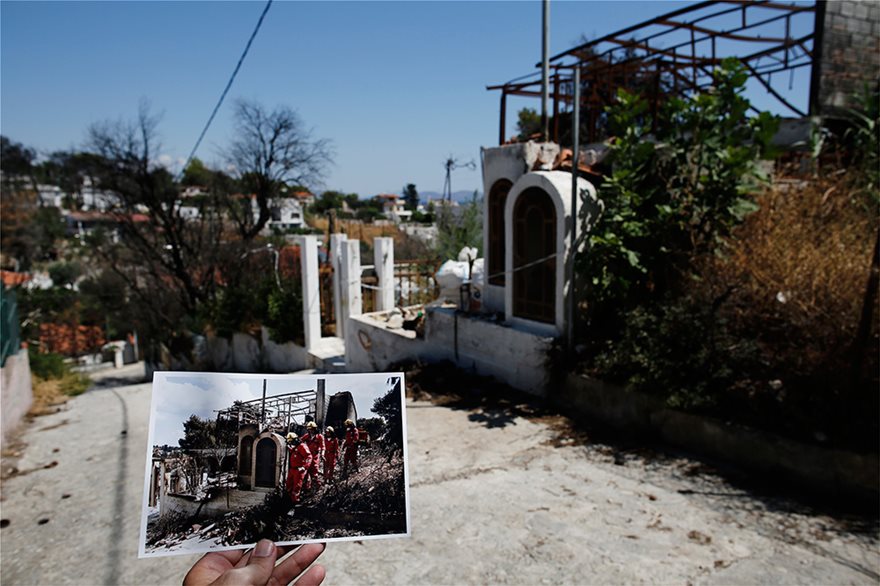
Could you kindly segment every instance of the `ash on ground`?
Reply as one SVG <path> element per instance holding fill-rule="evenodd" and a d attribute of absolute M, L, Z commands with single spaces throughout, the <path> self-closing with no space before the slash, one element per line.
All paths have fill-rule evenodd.
<path fill-rule="evenodd" d="M 359 469 L 344 477 L 340 474 L 335 481 L 323 484 L 319 489 L 304 492 L 300 504 L 293 506 L 287 494 L 280 489 L 268 494 L 261 504 L 210 519 L 171 513 L 148 523 L 146 544 L 148 549 L 178 550 L 189 546 L 252 544 L 264 538 L 279 542 L 286 542 L 361 536 L 401 534 L 406 532 L 406 516 L 404 470 L 402 456 L 399 451 L 388 452 L 370 447 L 361 452 Z"/>

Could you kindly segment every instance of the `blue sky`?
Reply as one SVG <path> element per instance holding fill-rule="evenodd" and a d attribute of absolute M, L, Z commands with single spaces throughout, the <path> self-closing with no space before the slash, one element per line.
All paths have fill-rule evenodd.
<path fill-rule="evenodd" d="M 443 161 L 449 155 L 479 162 L 479 148 L 497 143 L 499 95 L 484 88 L 532 71 L 540 56 L 541 4 L 535 1 L 441 2 L 274 2 L 225 103 L 197 153 L 208 163 L 220 161 L 219 151 L 231 136 L 231 107 L 235 97 L 254 98 L 269 106 L 285 104 L 297 109 L 316 136 L 333 139 L 337 154 L 323 187 L 368 195 L 399 191 L 405 183 L 414 182 L 421 191 L 441 191 L 444 177 Z M 4 135 L 44 152 L 79 146 L 90 122 L 134 116 L 139 100 L 145 97 L 162 116 L 160 131 L 166 161 L 182 160 L 187 156 L 226 82 L 262 10 L 264 2 L 3 2 L 0 8 L 0 129 Z M 559 53 L 577 43 L 583 35 L 595 37 L 684 6 L 685 2 L 555 2 L 551 6 L 551 54 Z M 453 176 L 454 190 L 480 188 L 480 170 L 457 170 Z M 512 130 L 519 107 L 539 107 L 538 100 L 509 100 L 508 125 Z M 757 91 L 756 101 L 770 103 Z M 799 95 L 805 103 L 806 85 Z"/>

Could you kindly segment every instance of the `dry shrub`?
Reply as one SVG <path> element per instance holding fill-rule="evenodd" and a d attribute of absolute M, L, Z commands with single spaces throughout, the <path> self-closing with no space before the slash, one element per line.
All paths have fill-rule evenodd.
<path fill-rule="evenodd" d="M 394 224 L 372 224 L 357 220 L 337 220 L 337 231 L 346 234 L 349 239 L 357 239 L 366 245 L 369 255 L 363 260 L 372 262 L 372 250 L 374 237 L 390 237 L 394 239 L 396 261 L 407 260 L 418 260 L 436 256 L 435 252 L 430 249 L 424 242 L 410 236 L 402 231 Z M 328 230 L 329 221 L 322 217 L 315 217 L 310 221 L 310 225 L 326 234 Z"/>
<path fill-rule="evenodd" d="M 865 365 L 854 389 L 852 367 L 856 358 L 854 345 L 877 235 L 877 209 L 848 189 L 842 179 L 777 184 L 757 198 L 761 208 L 737 228 L 724 256 L 702 259 L 698 266 L 703 293 L 715 299 L 726 298 L 719 308 L 719 317 L 725 319 L 733 332 L 756 340 L 769 378 L 778 379 L 776 401 L 799 406 L 800 416 L 809 419 L 815 429 L 823 417 L 841 413 L 843 402 L 853 411 L 870 406 L 862 400 L 877 393 L 877 310 L 874 314 L 870 342 L 864 356 Z M 871 410 L 871 420 L 869 426 L 876 429 L 876 410 Z"/>
<path fill-rule="evenodd" d="M 55 413 L 59 410 L 59 406 L 66 402 L 70 398 L 62 390 L 61 379 L 42 379 L 38 377 L 32 377 L 33 402 L 31 406 L 28 414 L 32 416 L 37 416 Z"/>

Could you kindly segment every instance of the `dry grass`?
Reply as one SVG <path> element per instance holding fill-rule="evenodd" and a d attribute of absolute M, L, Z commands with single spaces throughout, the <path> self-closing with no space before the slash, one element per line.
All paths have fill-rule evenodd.
<path fill-rule="evenodd" d="M 698 270 L 704 280 L 694 288 L 709 301 L 720 300 L 718 315 L 737 336 L 756 341 L 765 373 L 741 373 L 744 378 L 773 380 L 775 390 L 745 386 L 752 407 L 770 418 L 775 411 L 785 424 L 807 430 L 828 429 L 828 424 L 847 435 L 846 428 L 860 427 L 868 432 L 876 427 L 876 399 L 878 360 L 878 312 L 875 307 L 870 340 L 863 352 L 863 369 L 857 377 L 852 366 L 857 363 L 855 340 L 871 266 L 873 247 L 877 239 L 878 212 L 864 200 L 857 200 L 843 182 L 818 181 L 777 186 L 758 197 L 760 208 L 737 229 L 725 256 L 703 259 Z"/>
<path fill-rule="evenodd" d="M 33 402 L 28 414 L 30 416 L 38 416 L 51 414 L 59 411 L 59 406 L 65 403 L 70 397 L 61 390 L 62 387 L 60 379 L 51 379 L 47 380 L 34 376 L 32 378 Z"/>
<path fill-rule="evenodd" d="M 365 223 L 359 220 L 337 220 L 337 230 L 351 239 L 357 239 L 366 244 L 367 250 L 372 251 L 374 237 L 390 237 L 394 239 L 395 251 L 395 260 L 417 260 L 437 256 L 434 252 L 430 250 L 420 241 L 411 237 L 400 230 L 393 224 L 389 225 Z M 311 227 L 321 230 L 326 236 L 329 222 L 325 217 L 315 217 L 310 220 Z"/>
<path fill-rule="evenodd" d="M 57 379 L 44 379 L 37 376 L 32 376 L 33 403 L 28 413 L 32 417 L 51 414 L 59 411 L 59 407 L 72 397 L 82 393 L 87 389 L 90 383 L 88 378 L 78 373 L 70 372 Z"/>
<path fill-rule="evenodd" d="M 357 239 L 371 243 L 375 237 L 393 237 L 396 242 L 406 236 L 394 225 L 380 225 L 363 222 L 359 220 L 337 220 L 337 229 L 340 233 L 344 233 L 351 239 Z M 319 229 L 325 234 L 327 233 L 329 222 L 327 218 L 323 217 L 315 217 L 310 221 L 310 225 L 314 228 Z"/>
<path fill-rule="evenodd" d="M 769 190 L 758 199 L 761 208 L 738 229 L 727 258 L 708 259 L 701 271 L 717 294 L 731 289 L 730 306 L 735 321 L 755 332 L 759 342 L 765 343 L 769 351 L 788 354 L 791 349 L 800 349 L 800 356 L 787 356 L 803 368 L 849 351 L 855 336 L 870 268 L 872 249 L 876 236 L 877 217 L 859 203 L 852 200 L 848 191 L 840 184 L 816 182 Z"/>

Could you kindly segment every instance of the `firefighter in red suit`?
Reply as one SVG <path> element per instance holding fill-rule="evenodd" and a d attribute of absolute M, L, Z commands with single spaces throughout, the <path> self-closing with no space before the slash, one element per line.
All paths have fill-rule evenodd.
<path fill-rule="evenodd" d="M 312 459 L 311 466 L 307 467 L 307 474 L 304 487 L 307 490 L 320 488 L 321 482 L 320 467 L 324 458 L 325 441 L 323 435 L 318 432 L 316 423 L 310 420 L 306 425 L 306 432 L 302 437 L 302 442 L 308 446 L 313 457 Z"/>
<path fill-rule="evenodd" d="M 358 468 L 357 451 L 357 447 L 359 436 L 358 432 L 353 421 L 348 418 L 345 422 L 346 431 L 343 445 L 344 451 L 344 461 L 343 474 L 347 475 L 350 464 L 356 472 Z"/>
<path fill-rule="evenodd" d="M 306 470 L 311 466 L 313 458 L 307 445 L 301 441 L 294 433 L 288 433 L 286 437 L 287 441 L 287 447 L 289 460 L 288 465 L 288 472 L 286 484 L 286 489 L 293 503 L 297 504 L 300 498 L 300 494 L 306 474 Z"/>
<path fill-rule="evenodd" d="M 325 450 L 324 473 L 324 478 L 326 482 L 332 481 L 336 463 L 339 455 L 339 440 L 335 435 L 335 431 L 333 427 L 328 426 L 325 430 Z"/>

